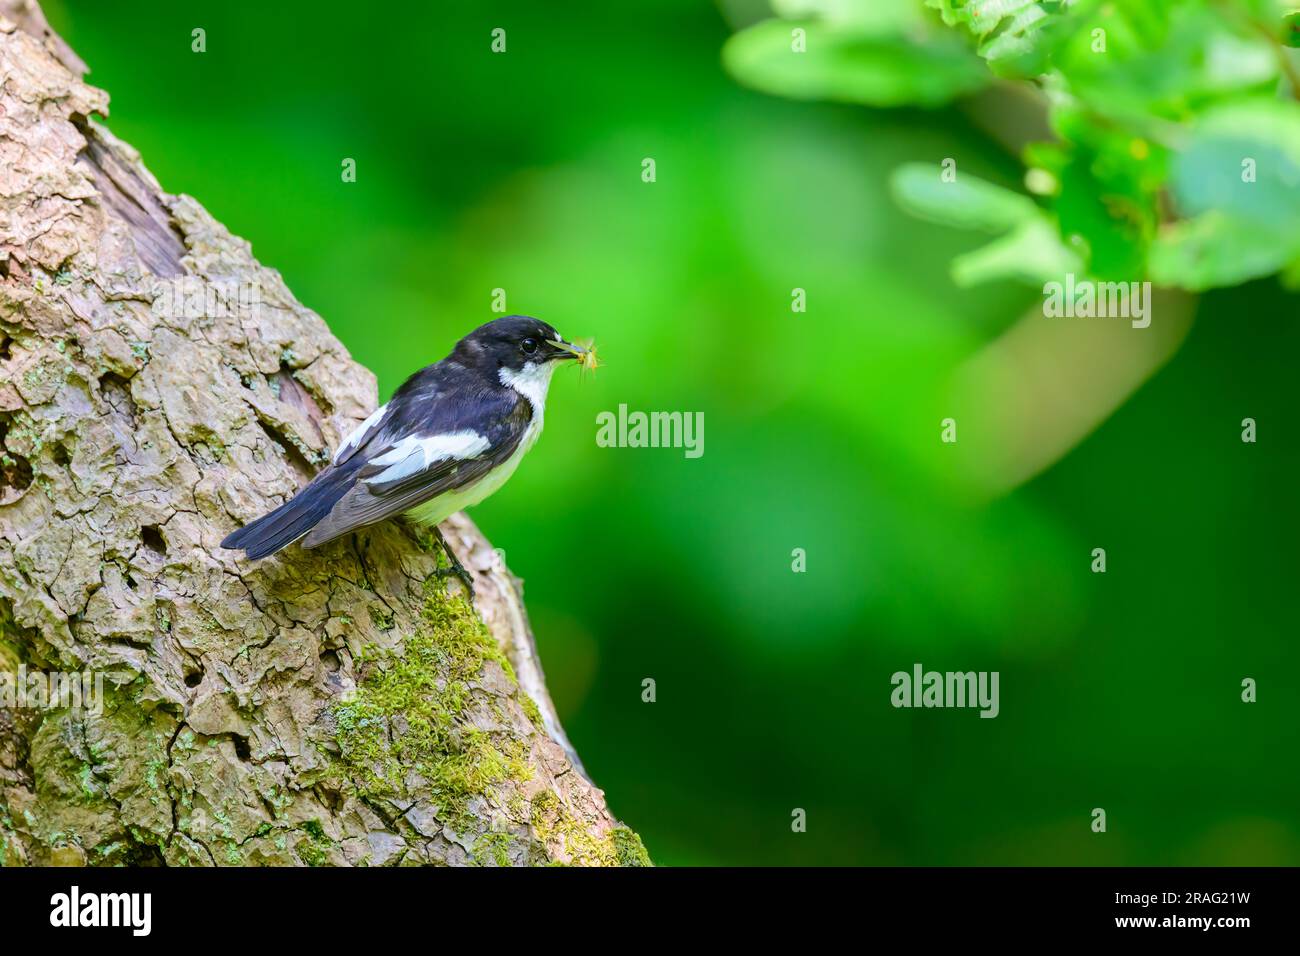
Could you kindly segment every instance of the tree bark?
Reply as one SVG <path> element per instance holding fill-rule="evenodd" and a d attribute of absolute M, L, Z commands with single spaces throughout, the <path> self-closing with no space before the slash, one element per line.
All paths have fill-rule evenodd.
<path fill-rule="evenodd" d="M 569 747 L 549 699 L 516 580 L 468 518 L 453 516 L 443 530 L 475 578 L 475 606 L 443 571 L 431 536 L 389 521 L 311 552 L 296 548 L 255 564 L 217 546 L 225 534 L 288 498 L 376 403 L 374 378 L 249 250 L 190 197 L 164 194 L 135 152 L 90 117 L 107 115 L 107 95 L 81 81 L 86 67 L 48 25 L 32 0 L 0 0 L 0 675 L 92 674 L 104 679 L 101 705 L 0 707 L 0 864 L 640 864 L 649 862 L 637 836 L 614 820 Z"/>

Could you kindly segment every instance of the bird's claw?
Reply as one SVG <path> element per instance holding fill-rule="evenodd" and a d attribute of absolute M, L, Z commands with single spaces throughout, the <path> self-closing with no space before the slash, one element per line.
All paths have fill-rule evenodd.
<path fill-rule="evenodd" d="M 475 599 L 475 592 L 472 575 L 457 561 L 452 557 L 454 567 L 439 570 L 439 575 L 445 577 L 448 575 L 454 575 L 463 584 L 467 591 L 467 595 L 471 605 Z"/>
<path fill-rule="evenodd" d="M 469 601 L 473 603 L 475 599 L 475 592 L 472 575 L 462 564 L 442 534 L 440 528 L 435 526 L 433 530 L 442 548 L 450 563 L 450 568 L 439 568 L 436 573 L 442 578 L 452 574 L 463 584 L 466 589 Z"/>

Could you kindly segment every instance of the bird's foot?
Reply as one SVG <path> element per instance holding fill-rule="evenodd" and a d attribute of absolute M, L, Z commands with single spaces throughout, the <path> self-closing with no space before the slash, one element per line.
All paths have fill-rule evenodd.
<path fill-rule="evenodd" d="M 438 575 L 444 577 L 448 575 L 453 575 L 459 579 L 466 589 L 470 603 L 474 603 L 475 593 L 472 576 L 462 564 L 444 537 L 439 527 L 435 525 L 432 530 L 436 536 L 441 547 L 450 562 L 450 568 L 439 568 Z"/>

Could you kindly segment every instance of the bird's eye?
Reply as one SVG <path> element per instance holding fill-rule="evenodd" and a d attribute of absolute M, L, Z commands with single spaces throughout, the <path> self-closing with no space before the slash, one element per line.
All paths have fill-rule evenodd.
<path fill-rule="evenodd" d="M 529 354 L 535 353 L 538 347 L 538 343 L 536 339 L 530 337 L 523 340 L 521 347 L 524 353 Z"/>

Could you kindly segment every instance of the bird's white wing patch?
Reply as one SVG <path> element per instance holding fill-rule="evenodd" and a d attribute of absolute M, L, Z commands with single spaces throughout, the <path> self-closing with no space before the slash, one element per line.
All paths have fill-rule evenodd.
<path fill-rule="evenodd" d="M 333 464 L 337 464 L 350 451 L 360 445 L 370 431 L 378 425 L 387 410 L 387 405 L 382 405 L 374 412 L 359 426 L 350 433 L 336 451 L 333 457 Z"/>
<path fill-rule="evenodd" d="M 385 469 L 365 480 L 367 484 L 384 484 L 401 480 L 427 469 L 436 462 L 450 458 L 469 459 L 487 450 L 489 446 L 488 438 L 471 430 L 466 430 L 426 437 L 412 436 L 404 439 L 382 455 L 371 460 L 369 464 Z"/>

